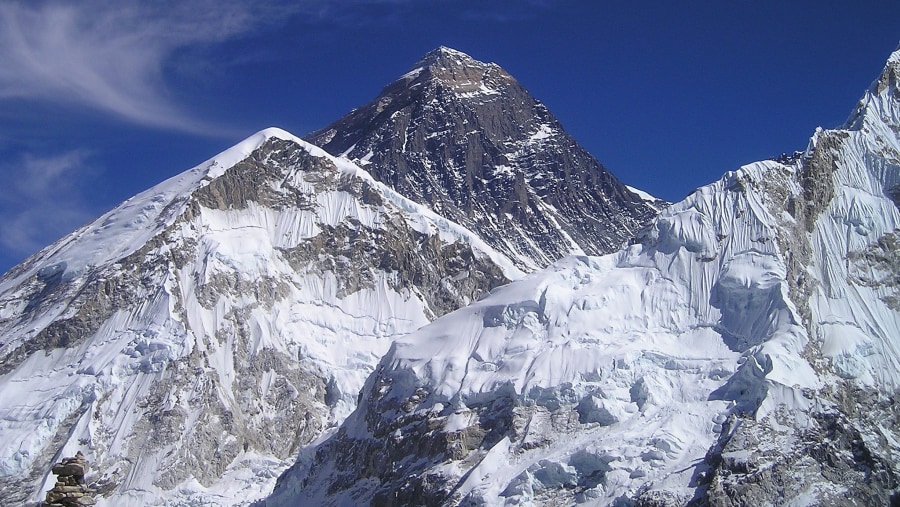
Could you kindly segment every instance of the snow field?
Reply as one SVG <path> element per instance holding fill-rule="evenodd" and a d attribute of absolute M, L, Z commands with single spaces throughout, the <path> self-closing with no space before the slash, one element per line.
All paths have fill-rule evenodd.
<path fill-rule="evenodd" d="M 168 490 L 158 485 L 178 448 L 175 442 L 139 446 L 148 400 L 159 400 L 161 413 L 186 414 L 179 427 L 201 432 L 209 408 L 201 395 L 213 381 L 216 403 L 240 410 L 242 402 L 231 388 L 241 384 L 237 357 L 252 357 L 267 349 L 276 351 L 327 377 L 334 387 L 332 406 L 322 408 L 325 427 L 338 423 L 355 407 L 356 395 L 371 370 L 394 339 L 428 323 L 425 299 L 414 291 L 398 291 L 397 273 L 373 272 L 372 285 L 344 294 L 339 273 L 292 267 L 282 252 L 294 248 L 328 228 L 349 223 L 353 227 L 384 228 L 398 220 L 447 242 L 472 242 L 475 254 L 494 259 L 513 277 L 522 273 L 471 233 L 376 183 L 365 172 L 346 160 L 339 160 L 279 129 L 266 129 L 204 163 L 137 196 L 35 256 L 17 276 L 2 280 L 0 311 L 15 330 L 3 330 L 4 336 L 21 336 L 12 346 L 46 328 L 53 320 L 78 312 L 78 296 L 99 273 L 111 279 L 136 268 L 115 263 L 143 248 L 154 236 L 166 238 L 143 257 L 149 263 L 165 267 L 145 275 L 151 290 L 127 309 L 116 311 L 77 346 L 32 355 L 0 383 L 0 476 L 16 478 L 48 453 L 81 451 L 119 486 L 114 496 L 100 500 L 100 505 L 206 505 L 255 500 L 270 491 L 278 474 L 292 461 L 252 451 L 240 452 L 221 478 L 211 483 L 190 478 Z M 270 208 L 251 201 L 242 209 L 219 210 L 202 207 L 187 220 L 183 216 L 193 194 L 272 138 L 292 141 L 315 156 L 327 158 L 338 170 L 332 177 L 358 187 L 368 185 L 385 198 L 383 205 L 364 204 L 343 190 L 317 191 L 301 171 L 292 172 L 282 182 L 311 197 L 309 208 Z M 47 310 L 26 315 L 26 301 L 53 279 L 60 282 L 58 295 L 43 302 Z M 159 392 L 162 381 L 181 374 L 172 369 L 177 363 L 192 364 L 194 382 Z M 275 392 L 278 376 L 270 368 L 257 379 L 261 400 Z M 190 255 L 181 267 L 167 266 L 163 258 Z M 53 484 L 52 476 L 43 476 L 34 500 Z M 60 441 L 60 430 L 72 424 L 71 432 Z M 223 446 L 234 436 L 221 434 Z M 262 412 L 257 417 L 270 418 L 275 414 Z"/>

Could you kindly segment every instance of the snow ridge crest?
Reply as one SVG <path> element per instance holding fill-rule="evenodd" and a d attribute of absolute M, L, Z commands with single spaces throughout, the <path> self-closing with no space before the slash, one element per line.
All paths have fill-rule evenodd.
<path fill-rule="evenodd" d="M 683 505 L 698 501 L 716 505 L 784 503 L 784 491 L 796 491 L 798 505 L 840 504 L 850 498 L 885 506 L 899 498 L 900 417 L 894 402 L 900 390 L 900 292 L 897 288 L 900 240 L 900 83 L 895 52 L 845 129 L 817 130 L 803 156 L 746 165 L 663 210 L 631 245 L 608 255 L 567 257 L 395 342 L 365 385 L 357 411 L 292 474 L 283 477 L 270 504 L 274 506 L 301 500 L 323 506 L 353 502 L 466 505 L 590 504 Z M 386 457 L 384 467 L 365 459 L 372 455 Z"/>

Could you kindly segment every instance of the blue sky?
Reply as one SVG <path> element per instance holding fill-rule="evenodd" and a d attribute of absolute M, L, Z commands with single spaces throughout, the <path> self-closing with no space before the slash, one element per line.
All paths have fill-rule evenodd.
<path fill-rule="evenodd" d="M 815 126 L 834 127 L 842 123 L 900 41 L 900 1 L 777 1 L 679 2 L 575 0 L 313 0 L 287 1 L 185 0 L 181 1 L 87 0 L 76 2 L 0 0 L 0 223 L 0 272 L 131 196 L 206 159 L 262 128 L 275 125 L 301 135 L 327 124 L 368 101 L 430 49 L 444 44 L 504 67 L 552 110 L 571 134 L 624 182 L 673 201 L 742 164 L 804 148 Z"/>

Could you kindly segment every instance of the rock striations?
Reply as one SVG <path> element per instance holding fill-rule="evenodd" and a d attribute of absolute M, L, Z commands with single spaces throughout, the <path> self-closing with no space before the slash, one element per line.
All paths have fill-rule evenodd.
<path fill-rule="evenodd" d="M 0 279 L 0 491 L 10 505 L 39 501 L 48 486 L 49 461 L 76 446 L 102 471 L 97 478 L 98 501 L 112 505 L 229 504 L 252 500 L 269 492 L 278 473 L 295 460 L 297 451 L 352 410 L 363 381 L 393 340 L 521 275 L 512 264 L 469 231 L 400 196 L 351 163 L 337 159 L 281 130 L 268 129 L 210 160 L 131 199 L 90 224 L 53 244 Z"/>
<path fill-rule="evenodd" d="M 595 505 L 599 506 L 900 505 L 900 313 L 897 306 L 900 269 L 895 250 L 900 232 L 900 50 L 896 51 L 845 127 L 817 131 L 800 157 L 745 165 L 664 210 L 631 246 L 607 256 L 566 258 L 394 342 L 364 386 L 359 406 L 336 432 L 282 477 L 267 505 Z"/>
<path fill-rule="evenodd" d="M 129 200 L 0 277 L 0 497 L 9 505 L 248 505 L 540 505 L 726 506 L 755 505 L 897 505 L 900 500 L 900 188 L 900 51 L 896 52 L 843 128 L 818 131 L 798 156 L 746 165 L 661 211 L 628 190 L 570 138 L 550 113 L 501 68 L 439 47 L 367 105 L 308 138 L 343 159 L 278 129 L 270 129 Z M 88 458 L 93 466 L 90 492 L 84 484 Z M 82 449 L 55 467 L 49 463 Z"/>
<path fill-rule="evenodd" d="M 567 254 L 603 254 L 617 249 L 656 215 L 656 209 L 628 189 L 573 140 L 544 105 L 532 97 L 512 76 L 495 64 L 481 63 L 462 53 L 442 46 L 426 55 L 413 69 L 385 88 L 375 100 L 305 138 L 333 154 L 346 156 L 364 167 L 371 175 L 414 201 L 429 205 L 434 211 L 471 229 L 497 250 L 507 255 L 526 271 L 545 266 Z"/>

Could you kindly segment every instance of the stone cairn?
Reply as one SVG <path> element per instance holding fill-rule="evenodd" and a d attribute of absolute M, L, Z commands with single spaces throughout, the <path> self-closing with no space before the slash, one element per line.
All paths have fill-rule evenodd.
<path fill-rule="evenodd" d="M 81 507 L 92 506 L 96 503 L 91 495 L 91 491 L 85 484 L 85 476 L 88 470 L 88 464 L 83 455 L 79 450 L 74 457 L 66 458 L 53 466 L 52 473 L 58 477 L 56 485 L 46 495 L 44 507 Z"/>

